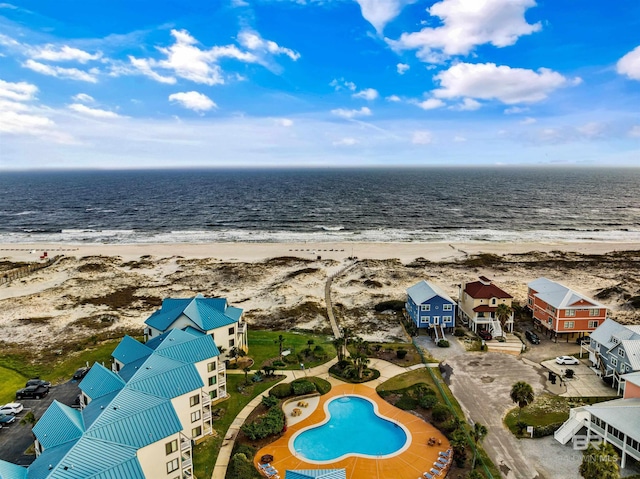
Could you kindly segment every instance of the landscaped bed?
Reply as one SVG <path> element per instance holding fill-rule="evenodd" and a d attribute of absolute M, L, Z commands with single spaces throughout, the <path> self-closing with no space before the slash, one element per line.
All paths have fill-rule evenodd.
<path fill-rule="evenodd" d="M 307 369 L 324 363 L 337 356 L 332 337 L 303 332 L 280 332 L 249 329 L 248 333 L 249 355 L 254 361 L 253 369 L 261 369 L 266 365 L 271 365 L 275 361 L 282 360 L 282 365 L 275 367 L 287 370 L 300 369 L 301 362 Z M 280 359 L 280 340 L 282 336 L 282 350 L 290 352 Z"/>

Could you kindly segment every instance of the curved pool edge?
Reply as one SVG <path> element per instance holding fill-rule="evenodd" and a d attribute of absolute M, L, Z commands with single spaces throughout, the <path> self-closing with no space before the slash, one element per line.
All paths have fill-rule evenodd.
<path fill-rule="evenodd" d="M 324 403 L 323 408 L 325 415 L 324 419 L 317 423 L 304 427 L 292 435 L 287 444 L 290 452 L 293 456 L 305 462 L 312 464 L 325 465 L 341 461 L 350 457 L 358 457 L 368 459 L 386 459 L 394 457 L 406 451 L 411 445 L 413 438 L 412 434 L 406 426 L 400 422 L 391 418 L 387 417 L 380 413 L 377 402 L 368 397 L 353 393 L 349 393 L 334 397 Z M 347 453 L 332 459 L 326 460 L 314 460 L 298 454 L 294 447 L 294 442 L 299 435 L 308 430 L 320 427 L 328 422 L 331 417 L 328 410 L 329 405 L 332 401 L 340 399 L 346 397 L 354 397 L 365 400 L 372 404 L 374 413 L 380 418 L 394 424 L 402 429 L 406 436 L 406 440 L 403 446 L 392 453 L 383 455 L 374 455 L 359 453 Z"/>

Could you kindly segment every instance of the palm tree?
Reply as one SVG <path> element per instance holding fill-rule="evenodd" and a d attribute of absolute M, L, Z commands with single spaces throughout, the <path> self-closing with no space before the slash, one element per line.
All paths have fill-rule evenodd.
<path fill-rule="evenodd" d="M 285 339 L 282 334 L 280 334 L 277 339 L 274 340 L 274 343 L 277 343 L 279 346 L 279 354 L 280 358 L 282 358 L 283 346 L 284 341 L 285 343 Z"/>
<path fill-rule="evenodd" d="M 513 402 L 518 404 L 519 408 L 518 421 L 519 423 L 520 419 L 522 408 L 533 402 L 534 398 L 534 392 L 532 386 L 527 383 L 523 381 L 519 381 L 514 384 L 511 389 L 510 396 Z"/>
<path fill-rule="evenodd" d="M 340 337 L 333 340 L 333 344 L 336 350 L 338 362 L 342 362 L 343 361 L 345 357 L 344 348 L 345 342 L 343 338 Z"/>
<path fill-rule="evenodd" d="M 584 479 L 618 479 L 620 476 L 618 462 L 618 454 L 610 443 L 603 443 L 597 448 L 591 442 L 583 453 L 583 460 L 578 470 Z"/>
<path fill-rule="evenodd" d="M 243 370 L 245 374 L 245 384 L 249 384 L 248 378 L 248 374 L 251 370 L 251 368 L 247 366 L 248 367 L 244 367 Z"/>
<path fill-rule="evenodd" d="M 476 422 L 472 431 L 471 430 L 471 435 L 474 441 L 475 446 L 474 448 L 474 452 L 472 464 L 472 471 L 475 467 L 475 463 L 476 461 L 478 444 L 482 442 L 482 441 L 486 436 L 488 432 L 487 427 L 481 424 Z"/>
<path fill-rule="evenodd" d="M 512 311 L 511 307 L 506 304 L 502 303 L 503 304 L 498 305 L 495 313 L 496 317 L 500 323 L 502 331 L 502 336 L 505 337 L 505 331 L 506 324 L 510 318 Z"/>
<path fill-rule="evenodd" d="M 354 365 L 356 369 L 358 379 L 362 379 L 364 371 L 369 363 L 370 362 L 369 358 L 364 355 L 365 354 L 357 353 L 355 355 L 351 355 L 354 361 Z"/>
<path fill-rule="evenodd" d="M 307 342 L 308 347 L 307 350 L 308 350 L 308 354 L 312 353 L 311 352 L 311 347 L 314 343 L 314 340 L 312 339 L 307 340 Z"/>

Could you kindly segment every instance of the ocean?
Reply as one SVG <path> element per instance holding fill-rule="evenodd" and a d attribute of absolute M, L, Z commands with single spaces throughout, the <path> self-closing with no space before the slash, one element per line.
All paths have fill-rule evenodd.
<path fill-rule="evenodd" d="M 640 241 L 640 169 L 588 169 L 576 168 L 476 168 L 239 170 L 61 171 L 0 173 L 0 243 L 31 243 L 36 242 L 79 243 L 329 242 L 356 241 L 391 242 L 472 241 L 506 242 L 545 241 Z"/>

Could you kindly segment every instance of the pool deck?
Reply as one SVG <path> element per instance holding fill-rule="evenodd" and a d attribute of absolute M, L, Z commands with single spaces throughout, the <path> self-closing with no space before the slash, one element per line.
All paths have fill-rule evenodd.
<path fill-rule="evenodd" d="M 438 452 L 446 450 L 450 445 L 445 436 L 433 426 L 420 418 L 391 405 L 379 397 L 375 389 L 368 385 L 343 383 L 334 386 L 330 392 L 319 399 L 317 408 L 301 421 L 288 426 L 287 431 L 279 439 L 258 451 L 256 460 L 266 453 L 274 457 L 272 464 L 279 472 L 280 478 L 284 479 L 286 470 L 305 469 L 326 469 L 345 468 L 348 479 L 415 479 L 431 469 L 438 458 Z M 403 424 L 411 433 L 411 443 L 407 449 L 395 456 L 382 459 L 374 458 L 350 457 L 328 464 L 318 464 L 306 462 L 289 449 L 289 441 L 296 432 L 306 427 L 322 422 L 325 418 L 324 404 L 330 399 L 346 394 L 353 394 L 365 397 L 376 403 L 380 414 Z M 428 441 L 432 436 L 441 441 L 441 445 L 428 446 Z"/>

